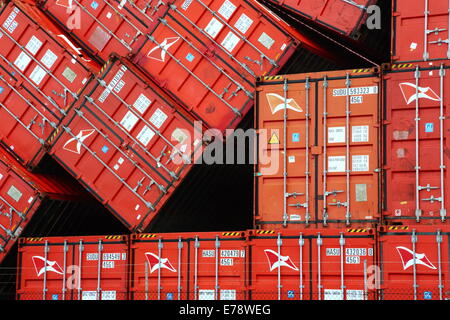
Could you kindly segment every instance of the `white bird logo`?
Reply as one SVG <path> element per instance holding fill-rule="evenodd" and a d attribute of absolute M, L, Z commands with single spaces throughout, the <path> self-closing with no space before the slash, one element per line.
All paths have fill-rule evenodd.
<path fill-rule="evenodd" d="M 78 154 L 80 154 L 81 150 L 81 146 L 86 139 L 93 134 L 95 130 L 93 129 L 89 129 L 85 130 L 81 130 L 76 137 L 74 137 L 70 139 L 64 144 L 63 148 L 64 150 Z"/>
<path fill-rule="evenodd" d="M 296 112 L 303 112 L 303 110 L 297 103 L 294 99 L 286 99 L 286 103 L 284 97 L 274 93 L 269 93 L 265 95 L 267 99 L 272 112 L 272 114 L 274 114 L 281 110 L 283 110 L 285 107 Z"/>
<path fill-rule="evenodd" d="M 167 269 L 172 272 L 177 272 L 177 270 L 173 267 L 168 258 L 161 258 L 158 256 L 150 252 L 146 252 L 145 255 L 150 266 L 150 273 L 152 273 L 158 269 Z"/>
<path fill-rule="evenodd" d="M 38 278 L 39 277 L 45 272 L 54 272 L 58 274 L 64 274 L 63 270 L 62 269 L 56 261 L 50 261 L 40 256 L 33 256 L 32 259 Z"/>
<path fill-rule="evenodd" d="M 163 39 L 163 42 L 153 48 L 147 53 L 147 57 L 161 62 L 165 62 L 166 54 L 170 47 L 174 45 L 180 38 L 178 37 L 171 37 Z M 155 51 L 156 53 L 159 48 L 161 51 L 159 55 L 159 56 L 156 54 L 152 55 Z"/>
<path fill-rule="evenodd" d="M 442 99 L 430 88 L 432 87 L 420 87 L 415 85 L 415 84 L 405 82 L 399 84 L 401 90 L 405 100 L 408 105 L 416 100 L 420 99 L 421 98 L 428 99 L 434 101 L 439 101 Z"/>
<path fill-rule="evenodd" d="M 428 268 L 432 269 L 436 269 L 436 268 L 424 254 L 415 253 L 409 249 L 408 248 L 399 246 L 400 247 L 396 247 L 397 250 L 401 258 L 403 265 L 404 270 L 405 270 L 414 265 L 413 264 L 426 266 Z"/>
<path fill-rule="evenodd" d="M 292 261 L 289 256 L 282 256 L 280 255 L 276 252 L 272 250 L 268 249 L 264 250 L 270 266 L 270 271 L 272 271 L 283 266 L 297 271 L 299 270 L 295 264 Z"/>

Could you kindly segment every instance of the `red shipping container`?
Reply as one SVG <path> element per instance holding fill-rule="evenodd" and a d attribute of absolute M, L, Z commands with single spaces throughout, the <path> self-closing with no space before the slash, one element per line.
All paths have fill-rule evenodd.
<path fill-rule="evenodd" d="M 248 286 L 251 300 L 367 300 L 376 298 L 373 284 L 367 271 L 369 267 L 376 265 L 375 242 L 375 231 L 371 229 L 307 229 L 302 231 L 272 230 L 257 230 L 249 231 L 249 241 L 251 261 L 251 278 Z"/>
<path fill-rule="evenodd" d="M 447 210 L 450 205 L 450 200 L 447 194 L 450 187 L 450 181 L 447 169 L 450 165 L 448 150 L 450 146 L 449 113 L 445 98 L 450 92 L 450 78 L 448 69 L 450 65 L 447 61 L 429 63 L 393 65 L 384 77 L 385 103 L 384 172 L 384 217 L 390 224 L 394 221 L 401 222 L 409 225 L 414 223 L 431 224 L 447 223 Z"/>
<path fill-rule="evenodd" d="M 262 229 L 277 229 L 283 227 L 294 229 L 300 229 L 313 225 L 341 227 L 349 225 L 367 227 L 379 221 L 381 211 L 379 207 L 380 187 L 379 169 L 380 165 L 379 145 L 380 101 L 379 87 L 380 77 L 376 69 L 361 69 L 269 77 L 263 78 L 258 84 L 255 113 L 255 125 L 259 133 L 259 158 L 255 168 L 255 224 Z"/>
<path fill-rule="evenodd" d="M 181 102 L 185 107 L 208 127 L 216 129 L 224 133 L 227 128 L 234 129 L 252 106 L 255 89 L 254 82 L 258 76 L 275 74 L 286 62 L 295 51 L 302 38 L 285 23 L 265 8 L 253 1 L 242 0 L 236 1 L 205 1 L 201 0 L 189 1 L 177 1 L 166 7 L 161 7 L 158 20 L 151 28 L 147 36 L 147 41 L 139 48 L 133 61 L 137 64 L 160 85 Z M 305 39 L 305 45 L 310 44 Z"/>
<path fill-rule="evenodd" d="M 450 14 L 449 16 L 450 5 L 448 1 L 417 1 L 413 4 L 407 0 L 395 0 L 391 2 L 393 7 L 392 54 L 392 61 L 398 63 L 403 62 L 424 61 L 450 59 L 450 40 L 449 36 L 450 24 Z"/>
<path fill-rule="evenodd" d="M 2 7 L 0 15 L 0 35 L 2 45 L 0 49 L 0 116 L 2 123 L 0 130 L 1 143 L 12 151 L 25 165 L 33 167 L 39 163 L 45 152 L 47 138 L 51 137 L 70 108 L 76 102 L 83 90 L 92 78 L 92 73 L 99 71 L 99 65 L 83 57 L 81 52 L 68 39 L 62 32 L 39 12 L 37 8 L 21 2 L 12 2 Z"/>
<path fill-rule="evenodd" d="M 449 274 L 450 230 L 449 226 L 382 226 L 379 232 L 379 264 L 381 275 L 380 299 L 385 300 L 450 300 L 450 278 Z"/>
<path fill-rule="evenodd" d="M 307 18 L 338 33 L 349 37 L 356 38 L 359 36 L 358 32 L 367 19 L 367 10 L 369 6 L 376 4 L 377 0 L 360 0 L 354 1 L 328 0 L 319 2 L 316 0 L 279 0 L 267 0 L 282 7 L 283 8 Z"/>
<path fill-rule="evenodd" d="M 141 40 L 145 37 L 145 32 L 156 17 L 155 14 L 161 5 L 163 5 L 162 0 L 152 6 L 152 1 L 100 0 L 96 1 L 86 0 L 43 0 L 39 2 L 39 7 L 50 17 L 75 38 L 80 45 L 88 52 L 100 62 L 106 62 L 110 54 L 115 53 L 120 56 L 124 57 L 130 54 L 135 43 Z"/>
<path fill-rule="evenodd" d="M 198 155 L 202 146 L 201 128 L 195 127 L 192 119 L 180 110 L 177 104 L 166 96 L 131 64 L 114 56 L 104 68 L 93 86 L 71 113 L 50 150 L 50 154 L 87 188 L 130 230 L 139 232 L 145 229 L 171 194 L 186 175 Z"/>
<path fill-rule="evenodd" d="M 17 300 L 127 300 L 128 236 L 87 236 L 84 237 L 23 238 L 19 240 L 17 287 Z"/>
<path fill-rule="evenodd" d="M 41 174 L 33 174 L 29 172 L 18 162 L 2 148 L 0 148 L 0 241 L 0 264 L 9 252 L 11 248 L 42 204 L 49 207 L 51 206 L 51 201 L 60 200 L 73 200 L 80 197 L 81 190 L 73 186 L 60 178 Z"/>
<path fill-rule="evenodd" d="M 130 274 L 130 300 L 241 300 L 248 299 L 246 295 L 246 279 L 249 267 L 245 232 L 204 232 L 198 233 L 144 234 L 133 235 L 130 248 L 131 269 Z"/>

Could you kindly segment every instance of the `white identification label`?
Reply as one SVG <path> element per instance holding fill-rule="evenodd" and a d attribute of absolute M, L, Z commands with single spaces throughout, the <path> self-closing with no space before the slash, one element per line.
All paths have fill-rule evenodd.
<path fill-rule="evenodd" d="M 215 290 L 207 289 L 200 289 L 199 292 L 198 300 L 214 300 L 215 298 Z"/>
<path fill-rule="evenodd" d="M 351 96 L 350 99 L 350 103 L 353 104 L 362 104 L 363 102 L 363 96 Z"/>
<path fill-rule="evenodd" d="M 139 96 L 134 103 L 133 106 L 135 108 L 142 114 L 144 114 L 151 103 L 151 100 L 147 98 L 144 94 L 140 94 Z"/>
<path fill-rule="evenodd" d="M 253 20 L 243 13 L 235 24 L 234 26 L 242 33 L 245 34 L 253 23 Z"/>
<path fill-rule="evenodd" d="M 3 25 L 3 26 L 5 29 L 9 29 L 11 25 L 16 17 L 19 11 L 20 10 L 16 7 L 15 6 L 13 10 L 10 14 L 5 21 Z"/>
<path fill-rule="evenodd" d="M 202 257 L 208 258 L 215 257 L 215 251 L 213 250 L 202 250 Z"/>
<path fill-rule="evenodd" d="M 378 86 L 372 86 L 368 87 L 358 87 L 352 88 L 346 89 L 348 88 L 343 88 L 333 89 L 333 96 L 335 97 L 344 96 L 351 95 L 349 96 L 360 95 L 365 95 L 378 94 Z"/>
<path fill-rule="evenodd" d="M 25 47 L 31 54 L 35 55 L 42 45 L 42 43 L 37 37 L 33 36 L 31 38 Z"/>
<path fill-rule="evenodd" d="M 104 253 L 103 256 L 103 260 L 121 260 L 121 254 L 119 253 Z"/>
<path fill-rule="evenodd" d="M 353 156 L 352 157 L 352 171 L 357 172 L 365 172 L 369 171 L 369 155 L 355 155 Z"/>
<path fill-rule="evenodd" d="M 23 72 L 28 65 L 30 63 L 31 59 L 26 53 L 22 52 L 21 52 L 15 61 L 14 64 L 19 70 Z"/>
<path fill-rule="evenodd" d="M 41 61 L 47 69 L 51 69 L 51 68 L 57 59 L 58 58 L 49 48 L 41 59 Z"/>
<path fill-rule="evenodd" d="M 137 116 L 136 116 L 130 111 L 128 111 L 120 123 L 127 131 L 131 131 L 139 120 Z"/>
<path fill-rule="evenodd" d="M 234 33 L 230 31 L 224 39 L 221 44 L 227 51 L 232 52 L 240 40 L 239 39 Z"/>
<path fill-rule="evenodd" d="M 221 258 L 220 261 L 220 265 L 223 266 L 233 266 L 233 258 Z"/>
<path fill-rule="evenodd" d="M 344 263 L 349 264 L 360 264 L 360 256 L 346 256 L 346 262 Z"/>
<path fill-rule="evenodd" d="M 167 119 L 168 117 L 161 109 L 157 108 L 153 114 L 150 119 L 150 121 L 153 125 L 159 129 Z"/>
<path fill-rule="evenodd" d="M 115 86 L 114 90 L 116 93 L 120 93 L 120 92 L 125 85 L 125 82 L 122 80 L 120 80 L 118 84 Z"/>
<path fill-rule="evenodd" d="M 22 197 L 23 194 L 14 186 L 11 186 L 7 193 L 11 198 L 17 202 L 19 202 Z"/>
<path fill-rule="evenodd" d="M 229 19 L 236 9 L 237 8 L 233 3 L 228 0 L 226 0 L 219 9 L 218 12 L 227 20 Z"/>
<path fill-rule="evenodd" d="M 82 300 L 97 300 L 97 292 L 95 291 L 83 291 L 82 294 Z"/>
<path fill-rule="evenodd" d="M 344 298 L 343 291 L 338 289 L 325 289 L 324 292 L 324 300 L 343 300 Z"/>
<path fill-rule="evenodd" d="M 268 49 L 270 49 L 275 42 L 269 35 L 264 32 L 263 32 L 259 38 L 258 41 Z"/>
<path fill-rule="evenodd" d="M 344 156 L 329 156 L 328 159 L 328 172 L 345 172 L 346 164 L 346 157 Z"/>
<path fill-rule="evenodd" d="M 102 291 L 102 300 L 116 300 L 116 291 Z"/>
<path fill-rule="evenodd" d="M 89 261 L 94 261 L 98 260 L 98 253 L 87 253 L 86 256 L 86 260 Z"/>
<path fill-rule="evenodd" d="M 205 28 L 205 32 L 209 34 L 212 38 L 215 38 L 221 30 L 223 28 L 223 24 L 220 21 L 213 17 L 209 23 Z"/>
<path fill-rule="evenodd" d="M 340 256 L 340 248 L 326 248 L 326 256 Z"/>
<path fill-rule="evenodd" d="M 123 66 L 122 65 L 121 70 L 118 71 L 109 84 L 102 93 L 98 99 L 101 103 L 103 103 L 109 95 L 111 91 L 117 84 L 121 79 L 123 77 L 124 73 L 127 69 Z"/>
<path fill-rule="evenodd" d="M 329 127 L 328 130 L 328 143 L 345 143 L 346 137 L 345 127 Z"/>
<path fill-rule="evenodd" d="M 364 297 L 364 291 L 362 290 L 347 290 L 346 293 L 346 300 L 365 300 Z"/>
<path fill-rule="evenodd" d="M 102 264 L 102 268 L 109 269 L 113 269 L 115 266 L 115 262 L 113 261 L 103 261 Z"/>
<path fill-rule="evenodd" d="M 68 67 L 66 67 L 62 74 L 70 83 L 74 83 L 73 82 L 77 76 L 77 74 L 72 70 Z M 85 82 L 84 80 L 83 85 Z"/>
<path fill-rule="evenodd" d="M 301 220 L 301 216 L 296 214 L 291 214 L 289 218 L 291 222 L 292 221 L 299 221 Z"/>
<path fill-rule="evenodd" d="M 288 162 L 291 163 L 295 163 L 296 159 L 295 161 L 295 156 L 289 156 L 288 158 Z"/>
<path fill-rule="evenodd" d="M 236 300 L 236 290 L 230 289 L 221 289 L 220 292 L 220 300 Z"/>
<path fill-rule="evenodd" d="M 367 251 L 366 248 L 347 248 L 345 249 L 345 253 L 346 255 L 359 256 L 365 256 L 367 255 Z"/>
<path fill-rule="evenodd" d="M 46 74 L 46 71 L 39 66 L 36 66 L 32 72 L 29 77 L 35 84 L 40 85 L 41 81 L 42 81 Z"/>
<path fill-rule="evenodd" d="M 28 201 L 29 204 L 31 204 L 34 199 L 33 197 L 30 197 Z"/>
<path fill-rule="evenodd" d="M 368 142 L 369 140 L 369 126 L 352 126 L 352 142 Z"/>
<path fill-rule="evenodd" d="M 226 257 L 237 258 L 239 257 L 239 250 L 221 250 L 220 252 L 220 256 L 222 257 Z"/>
<path fill-rule="evenodd" d="M 138 134 L 136 138 L 145 146 L 149 145 L 148 144 L 154 136 L 155 134 L 156 133 L 149 128 L 150 127 L 144 126 L 140 133 Z"/>

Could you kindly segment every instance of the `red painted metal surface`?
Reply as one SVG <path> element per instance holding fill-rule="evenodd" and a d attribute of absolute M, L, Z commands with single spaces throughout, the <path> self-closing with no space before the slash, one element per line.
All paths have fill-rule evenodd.
<path fill-rule="evenodd" d="M 446 226 L 394 226 L 388 227 L 380 227 L 379 238 L 379 254 L 380 280 L 380 299 L 387 300 L 446 300 L 450 298 L 449 289 L 450 285 L 449 270 L 450 228 Z"/>
<path fill-rule="evenodd" d="M 133 61 L 139 65 L 142 69 L 183 104 L 185 108 L 205 123 L 207 127 L 217 129 L 224 133 L 226 128 L 235 128 L 253 104 L 254 90 L 254 82 L 258 76 L 275 74 L 286 62 L 301 41 L 288 31 L 289 26 L 262 6 L 252 1 L 243 0 L 237 1 L 213 1 L 195 0 L 193 1 L 173 1 L 169 7 L 162 7 L 157 21 L 150 29 L 147 41 L 142 44 Z"/>
<path fill-rule="evenodd" d="M 357 36 L 357 33 L 366 20 L 367 19 L 367 15 L 366 11 L 369 6 L 376 4 L 377 0 L 361 0 L 353 1 L 331 0 L 321 1 L 319 2 L 315 0 L 267 0 L 282 7 L 296 14 L 298 14 L 341 34 L 351 37 Z"/>
<path fill-rule="evenodd" d="M 239 300 L 247 299 L 246 292 L 246 279 L 249 265 L 247 261 L 247 246 L 244 232 L 203 232 L 200 233 L 146 234 L 133 235 L 132 239 L 130 256 L 131 260 L 130 283 L 130 299 L 139 300 Z"/>
<path fill-rule="evenodd" d="M 446 1 L 416 1 L 413 6 L 410 1 L 406 0 L 392 0 L 393 12 L 392 51 L 392 61 L 397 63 L 404 62 L 423 61 L 445 59 L 450 59 L 450 39 L 449 35 L 450 23 L 450 4 Z"/>
<path fill-rule="evenodd" d="M 154 1 L 134 1 L 100 0 L 95 1 L 85 0 L 44 0 L 39 2 L 39 6 L 43 11 L 76 39 L 84 49 L 101 62 L 106 62 L 110 54 L 115 53 L 121 56 L 126 56 L 130 54 L 135 43 L 145 37 L 145 32 L 156 17 L 155 14 L 162 4 Z"/>
<path fill-rule="evenodd" d="M 44 154 L 47 145 L 46 140 L 51 136 L 91 79 L 93 72 L 99 71 L 99 65 L 83 57 L 81 52 L 72 43 L 68 41 L 67 37 L 34 7 L 22 2 L 12 2 L 1 9 L 0 20 L 1 43 L 0 54 L 0 116 L 2 120 L 2 125 L 0 129 L 0 137 L 3 145 L 11 150 L 26 166 L 33 167 L 38 164 Z"/>
<path fill-rule="evenodd" d="M 0 148 L 0 228 L 0 237 L 1 243 L 0 258 L 0 262 L 4 259 L 17 239 L 28 224 L 40 206 L 43 198 L 65 200 L 75 199 L 81 196 L 81 190 L 56 177 L 30 173 L 17 161 L 2 148 Z"/>
<path fill-rule="evenodd" d="M 127 236 L 87 236 L 83 237 L 26 238 L 22 238 L 19 243 L 18 264 L 20 271 L 17 276 L 17 300 L 127 300 L 128 241 Z"/>
<path fill-rule="evenodd" d="M 427 224 L 436 224 L 447 223 L 447 211 L 450 204 L 448 193 L 450 186 L 450 180 L 448 176 L 450 139 L 449 122 L 448 118 L 449 114 L 446 98 L 450 91 L 449 64 L 445 61 L 440 62 L 400 65 L 393 65 L 392 70 L 387 72 L 384 77 L 385 97 L 385 128 L 384 157 L 385 175 L 383 188 L 384 192 L 384 219 L 389 222 L 398 221 L 409 225 L 414 223 Z"/>
<path fill-rule="evenodd" d="M 129 229 L 140 231 L 144 230 L 190 169 L 202 146 L 201 128 L 194 127 L 193 120 L 179 108 L 177 104 L 169 98 L 129 63 L 114 57 L 109 64 L 105 65 L 102 72 L 84 97 L 69 116 L 60 133 L 54 141 L 50 154 L 58 161 L 76 178 L 80 181 Z"/>
<path fill-rule="evenodd" d="M 378 221 L 381 214 L 379 206 L 380 187 L 380 178 L 377 170 L 380 166 L 379 137 L 380 79 L 376 69 L 352 70 L 269 77 L 258 82 L 258 93 L 255 111 L 255 125 L 259 130 L 259 158 L 255 170 L 255 224 L 265 229 L 277 229 L 283 226 L 292 229 L 300 229 L 310 226 L 370 226 Z"/>
<path fill-rule="evenodd" d="M 249 245 L 251 249 L 251 279 L 248 287 L 251 294 L 251 300 L 366 300 L 375 298 L 375 291 L 371 287 L 365 271 L 367 267 L 375 264 L 375 231 L 371 229 L 308 229 L 299 231 L 275 230 L 259 230 L 249 231 Z"/>

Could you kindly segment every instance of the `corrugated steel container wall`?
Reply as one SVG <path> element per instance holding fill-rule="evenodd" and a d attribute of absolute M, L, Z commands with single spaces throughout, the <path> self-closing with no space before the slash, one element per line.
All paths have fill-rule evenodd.
<path fill-rule="evenodd" d="M 263 78 L 258 84 L 255 113 L 255 125 L 259 132 L 259 158 L 255 170 L 255 225 L 265 229 L 277 229 L 283 227 L 298 229 L 313 225 L 322 226 L 367 226 L 377 222 L 380 217 L 379 204 L 379 162 L 379 139 L 380 79 L 376 69 L 365 69 L 269 77 Z"/>
<path fill-rule="evenodd" d="M 40 13 L 36 8 L 25 3 L 17 2 L 12 2 L 1 9 L 0 20 L 1 43 L 0 54 L 0 116 L 3 120 L 0 130 L 1 143 L 17 156 L 23 164 L 32 167 L 36 166 L 44 155 L 47 139 L 52 136 L 67 113 L 91 79 L 93 73 L 99 71 L 99 65 L 83 57 L 81 52 L 68 39 L 61 31 Z"/>
<path fill-rule="evenodd" d="M 152 1 L 130 1 L 108 0 L 95 1 L 85 0 L 43 0 L 39 2 L 39 7 L 50 17 L 75 38 L 80 45 L 92 56 L 101 62 L 106 62 L 110 54 L 114 53 L 124 57 L 131 53 L 135 43 L 145 38 L 145 32 L 156 18 L 155 14 L 158 10 L 162 3 L 152 5 Z"/>
<path fill-rule="evenodd" d="M 446 226 L 382 226 L 379 233 L 379 243 L 380 291 L 380 299 L 385 300 L 450 300 L 450 277 L 449 272 L 450 228 Z"/>
<path fill-rule="evenodd" d="M 88 236 L 84 237 L 27 238 L 22 238 L 19 243 L 17 286 L 17 300 L 127 300 L 128 241 L 128 236 Z"/>
<path fill-rule="evenodd" d="M 249 231 L 249 243 L 251 259 L 251 276 L 249 285 L 250 299 L 255 300 L 367 300 L 376 298 L 376 293 L 370 286 L 369 279 L 366 273 L 367 268 L 376 264 L 375 244 L 375 231 L 371 229 L 310 229 L 301 231 L 271 230 L 255 230 Z"/>
<path fill-rule="evenodd" d="M 201 150 L 202 144 L 201 128 L 195 127 L 192 119 L 181 110 L 176 103 L 167 97 L 129 62 L 114 57 L 104 68 L 93 86 L 71 113 L 60 134 L 54 141 L 50 154 L 59 162 L 76 178 L 80 181 L 126 226 L 133 231 L 142 231 L 151 221 L 158 211 L 187 173 Z"/>
<path fill-rule="evenodd" d="M 137 300 L 240 300 L 249 299 L 246 295 L 246 279 L 249 267 L 245 232 L 209 232 L 205 233 L 138 234 L 132 237 L 130 256 L 130 299 Z"/>
<path fill-rule="evenodd" d="M 285 0 L 281 1 L 275 0 L 267 0 L 280 6 L 285 9 L 309 19 L 326 27 L 334 31 L 349 37 L 357 37 L 357 33 L 367 18 L 367 8 L 372 5 L 376 4 L 378 0 L 364 0 L 352 1 L 332 0 L 322 1 L 319 3 L 315 0 Z"/>
<path fill-rule="evenodd" d="M 450 91 L 450 64 L 446 61 L 437 61 L 417 64 L 403 64 L 391 66 L 391 70 L 386 72 L 384 79 L 385 94 L 384 99 L 385 110 L 384 121 L 384 186 L 384 219 L 389 223 L 398 222 L 410 225 L 415 223 L 426 224 L 436 224 L 447 223 L 448 209 L 450 205 L 450 200 L 447 194 L 450 189 L 450 180 L 448 176 L 448 168 L 450 164 L 448 151 L 450 146 L 449 114 L 445 100 Z"/>
<path fill-rule="evenodd" d="M 277 20 L 272 15 L 258 7 L 251 1 L 244 0 L 236 1 L 197 1 L 176 1 L 168 8 L 161 8 L 163 14 L 151 28 L 146 42 L 142 44 L 133 60 L 160 85 L 183 103 L 184 107 L 210 128 L 219 129 L 223 134 L 227 128 L 235 128 L 249 110 L 253 103 L 255 77 L 275 73 L 295 51 L 299 40 L 287 31 L 288 26 L 281 20 Z"/>
<path fill-rule="evenodd" d="M 406 62 L 435 60 L 450 59 L 450 14 L 449 16 L 450 5 L 448 1 L 416 1 L 412 6 L 411 1 L 405 0 L 392 0 L 393 18 L 392 33 L 392 61 L 397 63 Z"/>

